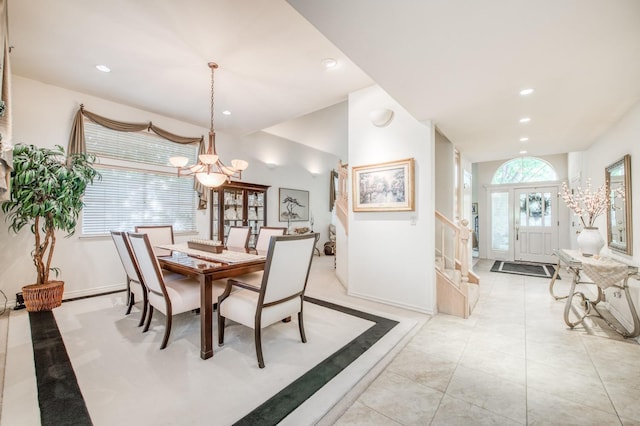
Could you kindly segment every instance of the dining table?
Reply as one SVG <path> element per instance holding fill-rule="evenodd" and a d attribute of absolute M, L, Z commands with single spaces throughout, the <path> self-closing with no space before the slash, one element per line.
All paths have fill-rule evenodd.
<path fill-rule="evenodd" d="M 200 356 L 203 360 L 213 357 L 213 306 L 217 301 L 212 301 L 212 282 L 216 280 L 230 278 L 264 270 L 267 255 L 259 253 L 251 253 L 244 249 L 226 249 L 219 253 L 215 253 L 189 248 L 187 243 L 173 244 L 157 246 L 164 249 L 171 250 L 171 255 L 158 257 L 159 264 L 163 269 L 198 279 L 200 284 L 200 301 L 201 345 Z"/>

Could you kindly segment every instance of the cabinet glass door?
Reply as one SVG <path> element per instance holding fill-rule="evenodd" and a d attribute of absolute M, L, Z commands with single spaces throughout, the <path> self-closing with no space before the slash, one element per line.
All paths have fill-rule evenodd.
<path fill-rule="evenodd" d="M 223 197 L 224 209 L 224 240 L 225 242 L 231 226 L 244 226 L 243 195 L 243 191 L 238 189 L 224 189 Z"/>
<path fill-rule="evenodd" d="M 212 232 L 211 239 L 215 241 L 223 241 L 224 239 L 219 234 L 219 228 L 215 225 L 220 223 L 219 192 L 218 190 L 213 190 L 211 194 L 213 205 L 212 212 L 211 210 L 212 217 L 212 221 L 213 225 L 211 229 Z"/>
<path fill-rule="evenodd" d="M 265 192 L 250 191 L 248 192 L 247 207 L 247 223 L 251 230 L 249 242 L 249 247 L 254 247 L 257 240 L 257 236 L 261 227 L 264 226 L 264 200 Z"/>

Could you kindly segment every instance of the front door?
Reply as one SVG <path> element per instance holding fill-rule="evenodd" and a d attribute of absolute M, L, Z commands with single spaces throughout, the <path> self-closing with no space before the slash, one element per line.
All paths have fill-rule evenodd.
<path fill-rule="evenodd" d="M 558 229 L 559 225 L 557 204 L 559 187 L 555 186 L 542 187 L 518 188 L 514 190 L 514 211 L 515 215 L 514 222 L 515 230 L 514 258 L 518 261 L 545 262 L 555 263 L 556 259 L 552 255 L 554 249 L 558 248 Z"/>

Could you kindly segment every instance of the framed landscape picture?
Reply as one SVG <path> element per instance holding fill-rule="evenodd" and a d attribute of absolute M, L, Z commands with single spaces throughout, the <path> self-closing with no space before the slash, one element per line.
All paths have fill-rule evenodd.
<path fill-rule="evenodd" d="M 309 191 L 284 188 L 279 188 L 279 221 L 284 222 L 309 221 Z"/>
<path fill-rule="evenodd" d="M 353 212 L 386 211 L 415 211 L 414 198 L 414 158 L 365 166 L 353 167 L 352 172 L 353 198 Z"/>

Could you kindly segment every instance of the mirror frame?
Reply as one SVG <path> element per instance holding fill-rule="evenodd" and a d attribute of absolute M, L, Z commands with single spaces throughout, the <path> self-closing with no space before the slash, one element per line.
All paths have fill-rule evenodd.
<path fill-rule="evenodd" d="M 610 180 L 611 172 L 614 168 L 621 166 L 624 168 L 624 184 L 625 202 L 624 206 L 625 212 L 625 232 L 626 244 L 624 245 L 613 241 L 612 237 L 611 216 L 611 208 L 607 208 L 607 243 L 609 248 L 628 255 L 632 255 L 633 250 L 632 231 L 632 201 L 631 197 L 632 193 L 631 182 L 631 157 L 627 153 L 623 158 L 606 167 L 605 172 L 605 178 L 607 193 L 611 196 Z"/>

